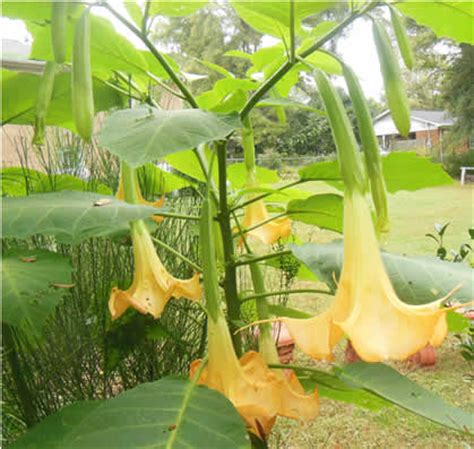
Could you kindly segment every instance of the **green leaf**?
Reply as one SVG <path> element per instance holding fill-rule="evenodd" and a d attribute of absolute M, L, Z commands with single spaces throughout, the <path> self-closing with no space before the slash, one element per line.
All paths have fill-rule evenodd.
<path fill-rule="evenodd" d="M 246 176 L 247 172 L 244 163 L 236 163 L 228 166 L 227 169 L 227 179 L 231 184 L 233 189 L 236 190 L 242 189 L 246 183 Z M 277 171 L 257 166 L 256 169 L 256 180 L 260 185 L 265 184 L 274 184 L 280 181 Z"/>
<path fill-rule="evenodd" d="M 312 391 L 317 387 L 319 396 L 355 405 L 374 411 L 379 410 L 390 405 L 389 403 L 369 391 L 356 387 L 351 383 L 346 382 L 334 374 L 312 368 L 299 367 L 293 369 L 306 391 Z"/>
<path fill-rule="evenodd" d="M 434 257 L 418 257 L 393 254 L 382 251 L 382 259 L 393 286 L 399 298 L 404 302 L 415 305 L 428 303 L 445 296 L 458 286 L 462 287 L 452 295 L 451 299 L 462 302 L 472 301 L 472 288 L 474 277 L 474 271 L 469 267 L 461 263 L 454 263 L 440 260 Z M 307 243 L 299 246 L 295 245 L 290 246 L 294 255 L 331 288 L 335 290 L 334 276 L 337 280 L 340 274 L 343 257 L 343 246 L 341 241 L 336 241 L 328 244 L 321 244 Z"/>
<path fill-rule="evenodd" d="M 338 232 L 342 232 L 343 204 L 343 197 L 336 194 L 318 194 L 302 200 L 293 200 L 288 203 L 287 210 L 288 215 L 291 219 L 308 224 L 315 225 L 321 228 L 333 230 Z"/>
<path fill-rule="evenodd" d="M 337 371 L 340 378 L 372 392 L 404 409 L 449 428 L 463 432 L 467 431 L 473 433 L 473 424 L 472 415 L 443 401 L 443 399 L 418 385 L 385 364 L 356 362 Z"/>
<path fill-rule="evenodd" d="M 1 15 L 4 17 L 8 17 L 12 19 L 19 19 L 27 21 L 31 20 L 36 22 L 47 21 L 51 20 L 52 13 L 51 12 L 51 1 L 19 1 L 11 0 L 2 2 Z M 71 3 L 68 12 L 68 16 L 73 17 L 79 17 L 83 9 L 80 5 Z"/>
<path fill-rule="evenodd" d="M 459 42 L 464 42 L 473 45 L 474 43 L 473 22 L 474 16 L 472 3 L 461 1 L 449 1 L 437 0 L 429 2 L 421 2 L 414 0 L 405 0 L 404 2 L 400 2 L 395 5 L 402 13 L 410 17 L 419 23 L 432 29 L 438 37 L 445 37 L 453 39 Z"/>
<path fill-rule="evenodd" d="M 2 203 L 3 223 L 3 237 L 13 237 L 24 239 L 36 234 L 40 234 L 56 236 L 59 241 L 69 243 L 77 243 L 90 237 L 103 237 L 127 230 L 129 221 L 147 218 L 156 213 L 161 209 L 143 205 L 133 205 L 120 201 L 113 197 L 94 193 L 66 191 L 52 193 L 36 194 L 25 197 L 11 198 L 4 198 Z"/>
<path fill-rule="evenodd" d="M 470 321 L 467 317 L 462 314 L 455 311 L 449 311 L 447 314 L 448 331 L 455 333 L 463 333 L 468 331 L 470 323 Z"/>
<path fill-rule="evenodd" d="M 163 170 L 151 163 L 146 164 L 138 170 L 138 176 L 140 183 L 142 193 L 147 196 L 151 196 L 162 195 L 191 185 L 190 182 L 172 173 Z"/>
<path fill-rule="evenodd" d="M 231 3 L 239 16 L 249 25 L 256 30 L 264 34 L 268 34 L 275 37 L 284 39 L 288 41 L 289 37 L 290 11 L 290 3 L 286 1 L 275 2 L 246 0 L 248 1 L 232 0 Z M 295 2 L 295 28 L 298 34 L 301 32 L 301 20 L 307 17 L 318 14 L 329 7 L 333 6 L 332 2 L 318 1 L 320 2 Z"/>
<path fill-rule="evenodd" d="M 162 79 L 169 79 L 168 74 L 150 52 L 138 49 L 123 35 L 118 32 L 108 19 L 92 15 L 91 20 L 91 65 L 93 74 L 97 79 L 109 80 L 113 75 L 113 71 L 120 71 L 124 73 L 133 75 L 133 81 L 146 85 L 149 80 L 147 71 Z M 33 43 L 30 58 L 38 60 L 52 60 L 51 34 L 49 22 L 40 23 L 34 22 L 27 22 L 27 27 L 33 38 Z M 71 62 L 73 37 L 75 26 L 75 19 L 70 17 L 67 32 L 67 46 L 66 61 Z M 167 55 L 162 55 L 175 71 L 178 67 L 176 62 Z"/>
<path fill-rule="evenodd" d="M 206 182 L 206 177 L 203 172 L 200 166 L 198 158 L 193 150 L 186 150 L 180 152 L 169 155 L 164 158 L 164 161 L 172 166 L 176 170 L 180 173 L 185 175 L 195 181 Z M 213 174 L 217 175 L 216 164 L 213 164 Z"/>
<path fill-rule="evenodd" d="M 382 162 L 384 177 L 386 182 L 387 190 L 392 193 L 402 190 L 414 191 L 419 189 L 443 185 L 449 185 L 453 183 L 452 178 L 445 172 L 440 164 L 436 164 L 432 162 L 427 158 L 418 156 L 414 153 L 408 152 L 401 152 L 399 153 L 392 153 L 382 158 Z M 300 177 L 303 180 L 308 181 L 312 180 L 327 181 L 339 188 L 342 188 L 339 166 L 337 161 L 325 161 L 306 166 L 299 171 Z"/>
<path fill-rule="evenodd" d="M 143 17 L 143 13 L 142 10 L 135 0 L 130 0 L 125 2 L 124 1 L 124 6 L 126 9 L 129 15 L 130 16 L 137 27 L 141 28 L 142 24 Z"/>
<path fill-rule="evenodd" d="M 304 311 L 277 304 L 269 304 L 268 307 L 271 314 L 276 316 L 283 317 L 288 317 L 298 319 L 302 319 L 311 318 L 312 315 Z"/>
<path fill-rule="evenodd" d="M 150 8 L 150 16 L 157 15 L 161 15 L 173 17 L 180 17 L 189 15 L 195 12 L 199 9 L 206 5 L 209 2 L 206 0 L 202 1 L 183 1 L 175 2 L 167 0 L 152 0 Z"/>
<path fill-rule="evenodd" d="M 55 288 L 52 284 L 66 285 L 71 284 L 71 267 L 67 259 L 58 254 L 38 249 L 33 250 L 18 249 L 5 252 L 2 258 L 2 280 L 3 284 L 2 291 L 3 298 L 2 307 L 2 322 L 20 328 L 26 332 L 32 331 L 35 335 L 40 335 L 46 320 L 61 300 L 67 290 L 63 288 Z"/>
<path fill-rule="evenodd" d="M 235 129 L 241 126 L 240 120 L 237 114 L 223 115 L 195 109 L 171 110 L 160 110 L 148 107 L 141 107 L 134 109 L 127 109 L 112 113 L 105 121 L 99 135 L 99 143 L 111 152 L 132 166 L 136 167 L 176 152 L 192 148 L 204 143 L 224 138 Z"/>
<path fill-rule="evenodd" d="M 28 193 L 35 193 L 65 190 L 92 191 L 107 195 L 112 193 L 111 189 L 106 185 L 89 182 L 77 177 L 67 174 L 49 175 L 40 172 L 36 170 L 19 167 L 9 167 L 0 170 L 0 195 L 12 197 L 19 196 L 24 196 Z"/>
<path fill-rule="evenodd" d="M 201 93 L 196 99 L 201 108 L 218 112 L 229 112 L 238 111 L 245 103 L 247 99 L 247 94 L 245 93 L 258 87 L 259 83 L 255 81 L 247 79 L 224 78 L 216 82 L 211 90 Z"/>
<path fill-rule="evenodd" d="M 34 123 L 36 98 L 41 77 L 33 74 L 19 73 L 6 70 L 2 70 L 2 123 L 22 124 L 30 124 Z M 56 77 L 51 101 L 46 118 L 46 124 L 67 128 L 75 132 L 75 127 L 72 113 L 71 82 L 70 73 L 60 73 Z M 95 112 L 105 111 L 115 107 L 123 106 L 123 96 L 95 78 L 93 81 Z"/>
<path fill-rule="evenodd" d="M 228 449 L 251 449 L 244 423 L 231 403 L 223 396 L 214 390 L 201 386 L 196 386 L 188 381 L 174 378 L 165 378 L 155 382 L 142 384 L 121 394 L 115 398 L 103 401 L 80 403 L 65 408 L 44 420 L 12 445 L 10 449 L 82 449 L 101 448 L 128 449 L 133 448 L 182 449 L 223 448 Z"/>
<path fill-rule="evenodd" d="M 326 114 L 322 111 L 306 104 L 293 100 L 286 98 L 266 98 L 259 101 L 256 106 L 259 107 L 292 107 L 310 111 L 315 113 L 319 115 L 324 115 Z"/>
<path fill-rule="evenodd" d="M 453 184 L 453 180 L 444 170 L 441 164 L 432 163 L 429 158 L 417 156 L 416 153 L 406 152 L 392 153 L 382 158 L 383 171 L 387 186 L 387 190 L 391 193 L 402 190 L 414 191 L 419 189 L 436 186 Z"/>

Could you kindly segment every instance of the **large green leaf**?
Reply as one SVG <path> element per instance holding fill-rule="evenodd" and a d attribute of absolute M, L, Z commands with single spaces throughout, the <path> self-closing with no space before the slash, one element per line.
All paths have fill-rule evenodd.
<path fill-rule="evenodd" d="M 36 170 L 19 167 L 9 167 L 0 170 L 0 195 L 5 196 L 24 196 L 28 193 L 41 193 L 64 190 L 92 191 L 107 195 L 112 193 L 111 189 L 106 185 L 88 181 L 82 179 L 68 174 L 53 174 L 47 175 Z"/>
<path fill-rule="evenodd" d="M 311 367 L 294 367 L 294 370 L 306 391 L 313 391 L 316 387 L 320 396 L 339 401 L 356 405 L 374 411 L 379 410 L 390 405 L 390 404 L 371 392 L 357 386 L 352 383 L 346 382 L 336 375 L 332 373 L 325 372 Z"/>
<path fill-rule="evenodd" d="M 6 70 L 2 70 L 2 123 L 23 124 L 32 124 L 34 120 L 37 94 L 41 77 L 35 74 L 19 73 Z M 72 113 L 71 82 L 70 73 L 61 73 L 56 76 L 52 98 L 46 118 L 46 124 L 63 127 L 75 131 L 75 127 Z M 123 106 L 123 97 L 114 90 L 95 78 L 93 83 L 95 112 L 105 111 L 115 107 Z"/>
<path fill-rule="evenodd" d="M 149 69 L 148 63 L 142 52 L 138 50 L 126 37 L 116 31 L 113 25 L 106 19 L 92 15 L 91 18 L 91 64 L 93 72 L 100 70 L 110 72 L 116 70 L 137 74 L 144 73 Z M 40 25 L 29 23 L 28 28 L 33 37 L 33 42 L 31 56 L 32 59 L 44 60 L 53 60 L 50 24 Z M 71 21 L 68 28 L 68 36 L 66 61 L 70 61 L 71 57 L 74 28 L 75 23 Z"/>
<path fill-rule="evenodd" d="M 452 179 L 443 169 L 441 165 L 431 162 L 429 158 L 417 156 L 415 153 L 407 152 L 400 152 L 398 153 L 391 153 L 382 159 L 383 171 L 386 183 L 387 189 L 390 193 L 402 190 L 414 191 L 419 189 L 443 185 L 448 185 L 453 183 Z M 302 180 L 317 180 L 326 181 L 342 189 L 342 185 L 338 161 L 327 161 L 325 162 L 318 162 L 307 166 L 301 169 L 299 173 Z"/>
<path fill-rule="evenodd" d="M 99 194 L 73 191 L 61 191 L 61 192 L 38 194 L 25 197 L 11 198 L 4 198 L 2 204 L 3 228 L 3 237 L 13 237 L 24 239 L 36 234 L 40 234 L 56 236 L 59 241 L 65 242 L 76 243 L 88 238 L 107 236 L 127 230 L 129 221 L 147 218 L 157 213 L 160 209 L 143 205 L 133 205 L 120 201 L 113 197 Z"/>
<path fill-rule="evenodd" d="M 469 267 L 461 263 L 455 263 L 444 261 L 434 257 L 413 257 L 382 252 L 382 258 L 388 274 L 397 294 L 402 301 L 411 304 L 422 304 L 430 302 L 445 296 L 455 287 L 460 286 L 459 290 L 453 294 L 452 299 L 462 302 L 470 301 L 473 297 L 474 271 Z M 298 246 L 292 244 L 291 249 L 296 257 L 302 262 L 332 289 L 336 287 L 334 279 L 339 279 L 343 258 L 343 246 L 341 240 L 327 244 L 308 243 Z"/>
<path fill-rule="evenodd" d="M 338 232 L 342 232 L 343 202 L 343 197 L 336 194 L 318 194 L 305 199 L 299 199 L 293 200 L 288 203 L 287 210 L 288 216 L 294 220 L 309 224 L 315 225 L 321 228 L 333 230 Z"/>
<path fill-rule="evenodd" d="M 197 102 L 201 108 L 218 112 L 228 112 L 237 111 L 245 104 L 247 97 L 246 92 L 257 88 L 259 83 L 253 80 L 247 79 L 226 78 L 216 81 L 211 90 L 204 92 L 197 97 Z"/>
<path fill-rule="evenodd" d="M 288 40 L 289 36 L 290 12 L 290 1 L 285 1 L 273 2 L 275 1 L 231 0 L 232 5 L 240 17 L 250 26 L 261 33 Z M 301 20 L 307 17 L 318 14 L 329 7 L 333 6 L 333 2 L 325 1 L 313 2 L 306 2 L 295 2 L 295 26 L 297 33 L 301 32 Z"/>
<path fill-rule="evenodd" d="M 183 1 L 175 2 L 167 0 L 152 0 L 150 8 L 150 16 L 157 15 L 161 15 L 175 17 L 187 16 L 193 13 L 207 4 L 208 0 Z"/>
<path fill-rule="evenodd" d="M 110 400 L 87 403 L 80 403 L 67 407 L 46 419 L 13 444 L 11 449 L 90 449 L 95 448 L 134 449 L 143 448 L 166 449 L 250 449 L 250 444 L 246 432 L 245 425 L 232 405 L 225 397 L 215 391 L 202 386 L 196 386 L 189 381 L 173 378 L 166 378 L 152 383 L 142 384 Z"/>
<path fill-rule="evenodd" d="M 244 163 L 235 163 L 227 166 L 227 179 L 231 184 L 232 188 L 236 190 L 244 188 L 246 183 L 246 179 L 247 171 Z M 280 181 L 277 171 L 268 169 L 264 167 L 256 166 L 256 179 L 259 184 L 274 184 Z"/>
<path fill-rule="evenodd" d="M 473 433 L 474 429 L 472 415 L 443 401 L 443 399 L 418 385 L 385 364 L 373 364 L 361 362 L 356 362 L 338 370 L 338 374 L 341 379 L 352 383 L 359 387 L 366 389 L 399 406 L 416 414 L 447 427 L 463 432 Z"/>
<path fill-rule="evenodd" d="M 138 175 L 143 195 L 162 195 L 191 185 L 190 182 L 174 174 L 161 169 L 152 163 L 146 164 L 138 170 Z"/>
<path fill-rule="evenodd" d="M 415 0 L 406 0 L 403 2 L 399 2 L 395 5 L 402 13 L 414 19 L 420 24 L 428 27 L 432 29 L 438 37 L 445 37 L 453 39 L 459 42 L 474 44 L 474 34 L 473 29 L 474 9 L 471 1 L 452 1 L 436 0 L 428 2 L 422 2 Z"/>
<path fill-rule="evenodd" d="M 1 6 L 1 16 L 8 17 L 13 19 L 30 20 L 38 22 L 51 20 L 51 4 L 54 2 L 46 1 L 3 1 Z M 79 17 L 83 8 L 78 4 L 71 4 L 68 12 L 68 16 L 75 17 Z"/>
<path fill-rule="evenodd" d="M 66 289 L 53 285 L 66 286 L 71 283 L 71 267 L 68 260 L 58 254 L 43 250 L 24 250 L 18 249 L 7 251 L 2 258 L 2 322 L 21 328 L 27 332 L 31 331 L 37 335 L 41 333 L 45 321 L 62 298 Z"/>
<path fill-rule="evenodd" d="M 158 159 L 170 154 L 195 147 L 201 144 L 226 137 L 230 133 L 241 126 L 238 114 L 223 115 L 195 109 L 173 110 L 162 110 L 146 107 L 140 107 L 135 109 L 128 109 L 115 112 L 106 119 L 99 135 L 99 143 L 127 163 L 135 167 Z"/>

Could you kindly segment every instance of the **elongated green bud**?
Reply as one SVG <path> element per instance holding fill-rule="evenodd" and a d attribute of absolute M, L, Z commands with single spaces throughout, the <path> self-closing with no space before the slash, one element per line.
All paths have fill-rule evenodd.
<path fill-rule="evenodd" d="M 55 76 L 57 71 L 57 64 L 54 62 L 47 62 L 45 66 L 38 90 L 38 94 L 36 102 L 35 115 L 35 123 L 34 127 L 35 129 L 33 139 L 33 143 L 39 145 L 44 143 L 45 121 L 47 113 L 52 96 L 54 85 Z"/>
<path fill-rule="evenodd" d="M 93 132 L 94 110 L 93 88 L 90 55 L 90 23 L 89 10 L 86 10 L 77 22 L 74 39 L 72 70 L 72 97 L 73 111 L 76 128 L 80 136 L 86 141 L 90 141 Z"/>
<path fill-rule="evenodd" d="M 391 45 L 390 39 L 386 31 L 381 24 L 374 20 L 373 23 L 373 33 L 377 51 L 388 103 L 394 122 L 398 130 L 403 136 L 407 136 L 410 130 L 410 113 L 406 93 L 402 79 L 399 63 L 395 53 Z"/>
<path fill-rule="evenodd" d="M 325 108 L 330 124 L 334 140 L 336 145 L 341 172 L 344 183 L 349 193 L 355 190 L 362 192 L 366 192 L 366 179 L 363 165 L 357 143 L 349 120 L 340 97 L 326 76 L 321 71 L 317 71 L 315 75 L 315 80 Z"/>
<path fill-rule="evenodd" d="M 52 2 L 51 32 L 51 36 L 54 58 L 57 63 L 64 63 L 66 56 L 67 34 L 67 22 L 68 0 L 61 0 Z"/>
<path fill-rule="evenodd" d="M 256 159 L 253 130 L 250 118 L 247 116 L 243 122 L 244 125 L 242 129 L 242 145 L 244 154 L 244 158 L 247 175 L 247 185 L 251 185 L 256 182 Z"/>
<path fill-rule="evenodd" d="M 201 260 L 203 271 L 203 280 L 207 311 L 213 321 L 217 321 L 220 314 L 220 297 L 218 285 L 218 273 L 215 254 L 216 254 L 211 203 L 208 193 L 204 200 L 201 211 L 200 230 L 200 244 Z"/>
<path fill-rule="evenodd" d="M 399 48 L 404 62 L 406 67 L 410 70 L 412 70 L 414 65 L 414 57 L 412 49 L 407 34 L 405 26 L 402 19 L 399 14 L 394 8 L 390 7 L 391 20 Z"/>
<path fill-rule="evenodd" d="M 389 228 L 388 207 L 386 190 L 378 141 L 374 131 L 372 120 L 367 102 L 358 79 L 350 67 L 344 64 L 343 67 L 343 72 L 352 102 L 359 129 L 362 147 L 365 157 L 365 165 L 369 179 L 371 190 L 373 200 L 377 214 L 377 225 L 379 232 L 388 232 Z"/>

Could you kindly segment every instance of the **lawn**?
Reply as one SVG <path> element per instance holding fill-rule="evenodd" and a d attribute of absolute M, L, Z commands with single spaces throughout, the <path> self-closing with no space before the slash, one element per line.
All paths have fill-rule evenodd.
<path fill-rule="evenodd" d="M 320 417 L 308 426 L 280 420 L 271 443 L 272 449 L 314 449 L 318 448 L 345 449 L 359 448 L 390 449 L 415 448 L 420 449 L 471 448 L 474 444 L 472 438 L 441 427 L 402 410 L 391 407 L 374 412 L 322 398 Z M 451 222 L 446 235 L 447 249 L 458 248 L 461 243 L 468 241 L 467 229 L 473 226 L 473 186 L 461 186 L 457 183 L 452 186 L 426 189 L 415 192 L 400 192 L 390 196 L 391 231 L 383 247 L 390 251 L 411 254 L 434 254 L 437 245 L 424 235 L 432 231 L 434 223 Z M 473 410 L 471 402 L 473 392 L 470 377 L 472 371 L 459 352 L 457 339 L 452 334 L 438 351 L 438 364 L 433 368 L 417 368 L 402 362 L 392 364 L 409 377 L 430 390 L 439 394 L 449 402 L 464 408 Z M 317 298 L 311 295 L 302 295 L 291 299 L 292 306 L 316 312 L 325 309 L 330 298 Z M 326 241 L 334 238 L 335 234 L 304 226 L 297 225 L 305 236 L 313 241 Z M 328 188 L 316 182 L 304 187 L 314 192 L 320 192 Z M 338 349 L 336 363 L 342 363 L 344 347 L 343 343 Z M 316 366 L 321 369 L 330 369 L 330 363 L 316 362 Z M 297 350 L 297 361 L 312 364 Z M 311 286 L 306 281 L 297 286 Z"/>

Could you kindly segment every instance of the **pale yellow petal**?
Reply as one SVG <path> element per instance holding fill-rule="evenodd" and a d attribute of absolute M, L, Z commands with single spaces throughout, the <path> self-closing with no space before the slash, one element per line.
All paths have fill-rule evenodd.
<path fill-rule="evenodd" d="M 276 242 L 281 238 L 285 238 L 289 236 L 291 232 L 291 221 L 286 217 L 281 217 L 256 228 L 248 232 L 248 235 L 258 238 L 261 241 L 266 244 L 272 244 Z M 244 218 L 241 225 L 245 228 L 250 228 L 269 219 L 270 218 L 265 204 L 263 200 L 259 200 L 245 207 Z"/>
<path fill-rule="evenodd" d="M 162 263 L 157 254 L 149 233 L 144 224 L 140 222 L 133 225 L 132 236 L 134 259 L 134 278 L 131 286 L 126 292 L 115 287 L 112 291 L 109 301 L 109 310 L 111 311 L 112 319 L 116 319 L 124 313 L 129 306 L 144 314 L 151 314 L 155 319 L 160 317 L 168 301 L 173 297 L 182 297 L 192 300 L 199 300 L 202 295 L 202 288 L 199 281 L 199 273 L 187 280 L 181 280 L 170 275 Z"/>

